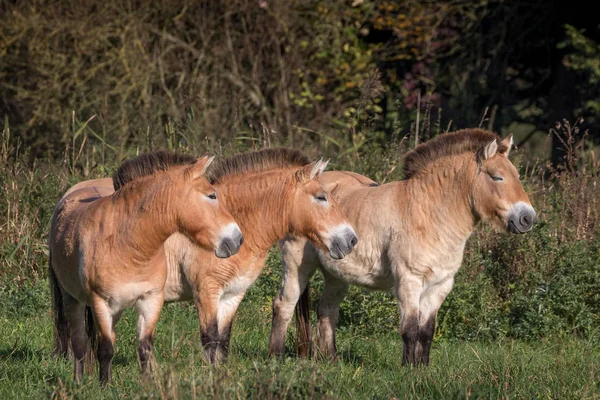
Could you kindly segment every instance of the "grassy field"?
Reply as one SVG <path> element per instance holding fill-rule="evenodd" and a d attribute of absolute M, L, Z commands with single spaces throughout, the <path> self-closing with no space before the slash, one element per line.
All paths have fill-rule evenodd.
<path fill-rule="evenodd" d="M 466 247 L 464 260 L 454 288 L 440 310 L 430 368 L 406 368 L 401 366 L 402 342 L 395 329 L 399 321 L 393 296 L 352 289 L 342 305 L 338 333 L 339 361 L 300 360 L 290 355 L 281 361 L 266 358 L 273 297 L 281 280 L 280 258 L 273 251 L 265 269 L 244 300 L 234 323 L 230 361 L 218 369 L 203 363 L 196 312 L 191 304 L 173 304 L 165 307 L 157 329 L 156 351 L 157 367 L 152 377 L 140 377 L 136 356 L 135 315 L 130 309 L 118 324 L 113 386 L 101 388 L 95 373 L 80 385 L 73 384 L 72 363 L 52 357 L 52 332 L 49 295 L 46 278 L 48 222 L 56 201 L 69 186 L 82 179 L 111 175 L 117 166 L 116 160 L 99 165 L 91 176 L 83 176 L 70 164 L 43 160 L 31 165 L 9 151 L 7 127 L 0 142 L 0 188 L 0 274 L 0 399 L 19 398 L 279 398 L 309 398 L 446 399 L 451 398 L 600 399 L 600 164 L 594 152 L 585 156 L 578 171 L 563 170 L 547 182 L 544 169 L 529 168 L 517 151 L 516 156 L 524 184 L 539 214 L 535 229 L 527 235 L 503 235 L 484 225 L 478 228 Z M 389 174 L 397 164 L 395 151 L 374 150 L 359 163 L 340 156 L 334 168 L 358 171 L 381 181 L 400 178 Z M 311 282 L 313 302 L 322 287 L 322 279 Z M 293 340 L 290 332 L 288 354 L 292 354 Z"/>
<path fill-rule="evenodd" d="M 440 338 L 434 343 L 431 367 L 414 369 L 401 367 L 401 340 L 395 331 L 372 333 L 343 327 L 339 333 L 340 360 L 333 362 L 300 360 L 290 356 L 283 360 L 274 360 L 266 358 L 270 316 L 268 300 L 256 301 L 258 297 L 251 292 L 242 305 L 234 326 L 230 359 L 226 366 L 215 368 L 202 363 L 195 309 L 191 304 L 172 304 L 165 307 L 157 329 L 156 353 L 157 367 L 152 377 L 140 377 L 136 358 L 135 315 L 132 309 L 127 311 L 118 325 L 113 385 L 104 389 L 99 386 L 96 375 L 88 377 L 79 387 L 72 382 L 72 364 L 51 356 L 52 332 L 47 287 L 42 282 L 15 290 L 6 284 L 0 293 L 0 398 L 185 398 L 478 398 L 577 399 L 598 398 L 600 393 L 600 350 L 593 340 L 571 339 L 529 342 L 505 339 L 494 342 L 471 342 L 451 341 Z M 288 348 L 292 348 L 291 336 Z"/>

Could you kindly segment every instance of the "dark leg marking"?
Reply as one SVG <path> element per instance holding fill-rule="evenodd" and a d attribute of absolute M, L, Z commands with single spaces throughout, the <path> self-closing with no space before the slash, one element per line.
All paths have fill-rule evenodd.
<path fill-rule="evenodd" d="M 231 335 L 232 323 L 230 323 L 223 329 L 223 333 L 219 335 L 219 341 L 218 348 L 220 352 L 220 356 L 221 360 L 220 361 L 224 362 L 228 359 L 230 341 Z"/>
<path fill-rule="evenodd" d="M 421 348 L 422 349 L 421 360 L 416 360 L 419 361 L 424 365 L 429 365 L 429 358 L 430 350 L 435 330 L 436 320 L 435 316 L 433 316 L 428 319 L 424 325 L 419 328 L 419 332 L 418 341 Z"/>
<path fill-rule="evenodd" d="M 152 335 L 144 338 L 139 341 L 138 348 L 138 356 L 142 373 L 147 373 L 148 371 L 150 357 L 152 356 L 153 348 L 153 343 L 154 339 Z"/>
<path fill-rule="evenodd" d="M 402 364 L 405 365 L 409 364 L 416 365 L 416 350 L 419 333 L 418 317 L 413 316 L 407 318 L 402 328 L 403 348 L 403 353 Z"/>
<path fill-rule="evenodd" d="M 216 320 L 211 322 L 206 331 L 207 332 L 201 332 L 201 340 L 204 347 L 204 351 L 206 359 L 210 364 L 214 364 L 218 361 L 217 358 L 217 354 L 219 343 L 218 324 Z"/>
<path fill-rule="evenodd" d="M 112 343 L 110 339 L 105 337 L 99 337 L 97 357 L 99 362 L 100 372 L 100 382 L 104 385 L 110 382 L 112 378 L 111 369 L 111 365 L 112 359 L 114 355 L 114 348 Z"/>

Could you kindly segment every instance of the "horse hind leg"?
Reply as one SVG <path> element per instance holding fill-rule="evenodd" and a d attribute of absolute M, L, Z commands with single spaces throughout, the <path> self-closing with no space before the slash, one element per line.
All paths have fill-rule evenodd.
<path fill-rule="evenodd" d="M 154 363 L 153 354 L 154 332 L 156 324 L 158 321 L 164 302 L 164 294 L 163 290 L 158 290 L 147 294 L 136 302 L 136 309 L 138 313 L 137 333 L 138 337 L 138 358 L 141 370 L 143 374 L 148 373 Z"/>
<path fill-rule="evenodd" d="M 85 305 L 79 302 L 69 295 L 65 293 L 63 299 L 66 317 L 69 323 L 71 334 L 71 343 L 74 361 L 74 378 L 77 383 L 81 382 L 84 372 L 85 359 L 88 341 L 85 323 Z"/>
<path fill-rule="evenodd" d="M 283 356 L 285 352 L 286 333 L 298 301 L 301 296 L 308 300 L 308 293 L 304 293 L 308 286 L 309 281 L 319 264 L 315 250 L 306 239 L 287 240 L 281 243 L 282 257 L 282 284 L 277 295 L 273 301 L 273 307 L 272 324 L 268 352 L 269 356 Z M 310 327 L 308 315 L 308 306 L 303 303 L 304 308 L 298 312 L 299 351 L 303 357 L 307 355 L 310 341 Z"/>
<path fill-rule="evenodd" d="M 337 358 L 337 351 L 335 335 L 335 330 L 338 322 L 340 305 L 348 292 L 349 286 L 347 282 L 334 277 L 325 271 L 323 271 L 325 282 L 325 286 L 319 302 L 318 310 L 319 330 L 319 347 L 323 355 L 328 358 Z"/>

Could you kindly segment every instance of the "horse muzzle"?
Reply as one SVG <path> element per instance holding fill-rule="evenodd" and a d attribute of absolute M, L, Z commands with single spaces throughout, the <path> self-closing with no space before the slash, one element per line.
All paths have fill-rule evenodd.
<path fill-rule="evenodd" d="M 346 225 L 346 226 L 336 228 L 334 233 L 331 237 L 329 247 L 328 245 L 330 256 L 334 259 L 343 259 L 346 255 L 350 254 L 358 242 L 357 236 L 355 232 L 351 227 Z"/>
<path fill-rule="evenodd" d="M 520 202 L 514 206 L 508 221 L 508 230 L 512 233 L 518 234 L 522 234 L 527 232 L 531 230 L 533 226 L 536 221 L 536 213 L 532 206 L 526 203 Z"/>
<path fill-rule="evenodd" d="M 244 241 L 242 233 L 237 224 L 228 224 L 222 231 L 220 236 L 221 238 L 217 247 L 215 250 L 215 255 L 219 258 L 227 258 L 237 253 L 242 245 Z"/>

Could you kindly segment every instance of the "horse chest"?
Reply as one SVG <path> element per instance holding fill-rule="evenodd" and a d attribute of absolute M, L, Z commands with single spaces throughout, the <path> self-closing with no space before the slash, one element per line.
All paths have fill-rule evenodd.
<path fill-rule="evenodd" d="M 418 254 L 406 263 L 406 268 L 409 273 L 422 277 L 425 287 L 433 286 L 456 274 L 461 264 L 463 256 L 463 249 L 462 247 L 454 251 L 424 251 Z"/>

